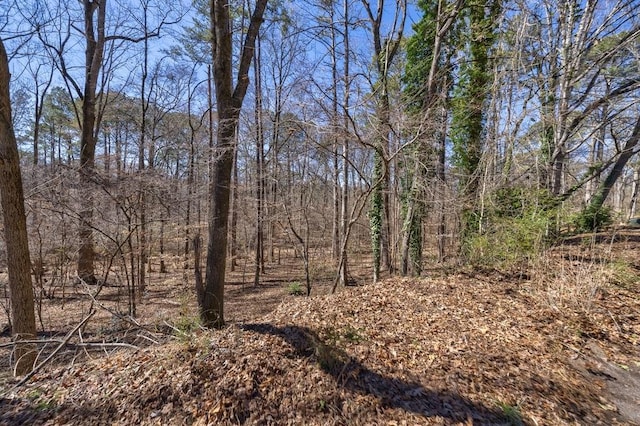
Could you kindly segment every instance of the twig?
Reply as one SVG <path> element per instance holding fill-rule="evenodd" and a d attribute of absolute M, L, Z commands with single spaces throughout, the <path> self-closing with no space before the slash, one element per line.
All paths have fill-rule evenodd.
<path fill-rule="evenodd" d="M 102 343 L 94 342 L 86 342 L 84 343 L 79 343 L 77 344 L 73 343 L 69 344 L 72 346 L 86 348 L 98 347 L 99 348 L 104 349 L 112 347 L 120 347 L 134 349 L 139 350 L 141 347 L 127 343 L 121 342 L 105 343 L 107 342 Z"/>
<path fill-rule="evenodd" d="M 11 392 L 21 386 L 25 383 L 31 378 L 49 362 L 68 342 L 73 336 L 77 330 L 78 330 L 88 322 L 91 317 L 95 314 L 96 310 L 91 310 L 87 316 L 78 323 L 74 329 L 69 332 L 62 341 L 50 355 L 44 360 L 39 364 L 29 373 L 14 386 L 5 393 Z"/>
<path fill-rule="evenodd" d="M 145 334 L 138 333 L 137 336 L 147 340 L 153 343 L 154 344 L 158 345 L 159 343 L 159 342 L 152 338 L 144 335 Z"/>
<path fill-rule="evenodd" d="M 185 335 L 187 334 L 183 331 L 177 328 L 169 323 L 165 320 L 162 322 L 167 326 L 175 331 L 179 334 L 181 335 Z"/>
<path fill-rule="evenodd" d="M 620 334 L 624 334 L 624 333 L 621 327 L 612 314 L 608 309 L 607 311 L 609 315 L 613 321 Z"/>
<path fill-rule="evenodd" d="M 129 323 L 139 328 L 152 332 L 151 330 L 141 324 L 132 317 L 127 315 L 120 314 L 120 313 L 108 307 L 101 303 L 96 299 L 94 294 L 90 290 L 88 284 L 78 276 L 75 277 L 84 285 L 86 293 L 92 299 L 92 303 L 96 305 L 110 313 L 117 318 L 124 321 Z"/>

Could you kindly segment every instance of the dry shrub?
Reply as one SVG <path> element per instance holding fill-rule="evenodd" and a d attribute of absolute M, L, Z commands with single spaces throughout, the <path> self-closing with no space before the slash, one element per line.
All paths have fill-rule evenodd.
<path fill-rule="evenodd" d="M 537 295 L 552 307 L 559 310 L 566 309 L 587 312 L 591 310 L 594 302 L 602 291 L 612 284 L 612 277 L 616 276 L 612 268 L 615 264 L 604 258 L 595 259 L 591 256 L 575 257 L 567 256 L 563 257 L 548 252 L 543 254 L 532 263 L 532 280 L 534 292 Z"/>

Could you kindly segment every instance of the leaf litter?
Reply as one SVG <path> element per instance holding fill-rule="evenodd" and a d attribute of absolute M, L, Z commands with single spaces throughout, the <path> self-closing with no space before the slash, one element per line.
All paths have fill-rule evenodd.
<path fill-rule="evenodd" d="M 327 295 L 308 298 L 288 297 L 272 312 L 257 319 L 234 323 L 219 331 L 200 331 L 134 352 L 124 351 L 69 366 L 45 369 L 24 386 L 0 398 L 0 424 L 73 425 L 89 424 L 176 425 L 244 424 L 269 425 L 432 425 L 511 424 L 552 425 L 587 424 L 592 425 L 635 424 L 627 409 L 638 403 L 638 389 L 631 389 L 626 413 L 614 391 L 616 382 L 626 383 L 620 374 L 635 375 L 640 368 L 640 284 L 609 285 L 599 291 L 588 310 L 548 302 L 548 294 L 532 280 L 519 280 L 488 272 L 470 272 L 422 279 L 396 278 Z"/>

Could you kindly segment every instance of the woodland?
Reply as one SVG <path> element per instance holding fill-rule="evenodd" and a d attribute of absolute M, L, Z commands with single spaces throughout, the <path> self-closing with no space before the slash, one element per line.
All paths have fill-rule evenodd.
<path fill-rule="evenodd" d="M 0 333 L 0 424 L 338 424 L 546 424 L 640 424 L 640 214 L 637 210 L 640 175 L 640 0 L 301 0 L 139 0 L 7 0 L 0 5 Z"/>

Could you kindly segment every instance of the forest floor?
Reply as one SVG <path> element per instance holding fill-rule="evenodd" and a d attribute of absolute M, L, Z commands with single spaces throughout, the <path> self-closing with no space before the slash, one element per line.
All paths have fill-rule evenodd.
<path fill-rule="evenodd" d="M 310 298 L 288 295 L 292 281 L 302 277 L 298 261 L 290 259 L 269 268 L 260 287 L 246 284 L 253 276 L 245 270 L 232 274 L 227 289 L 227 328 L 210 332 L 197 327 L 195 300 L 187 271 L 162 276 L 154 272 L 147 294 L 138 309 L 138 325 L 113 314 L 127 308 L 121 287 L 106 287 L 97 299 L 101 306 L 81 330 L 67 335 L 90 313 L 91 300 L 81 288 L 69 289 L 64 304 L 60 296 L 43 304 L 42 318 L 49 331 L 40 338 L 51 341 L 39 356 L 39 363 L 59 345 L 61 350 L 29 380 L 0 377 L 0 424 L 65 424 L 190 425 L 223 424 L 326 425 L 503 424 L 507 425 L 640 424 L 640 232 L 634 230 L 568 239 L 522 270 L 512 273 L 470 268 L 426 271 L 425 278 L 392 278 L 368 285 L 366 262 L 353 272 L 356 284 L 330 296 L 331 268 L 314 269 L 314 295 Z M 9 347 L 0 346 L 0 369 L 8 369 Z M 0 345 L 8 342 L 8 336 L 1 336 Z"/>

